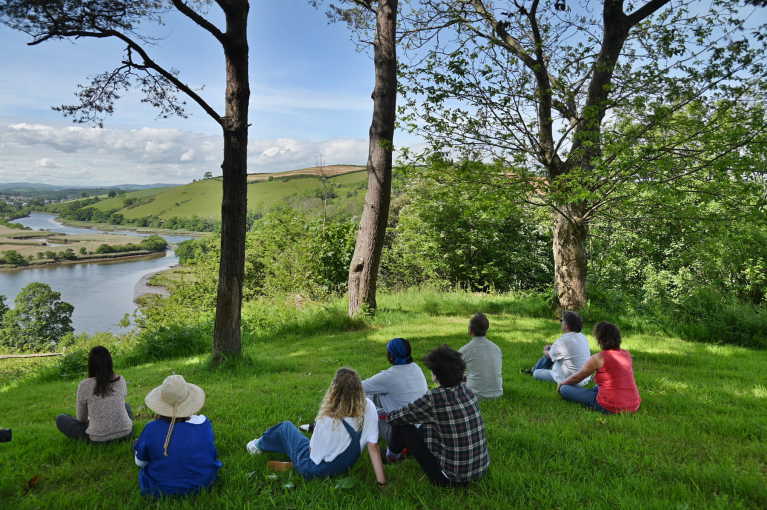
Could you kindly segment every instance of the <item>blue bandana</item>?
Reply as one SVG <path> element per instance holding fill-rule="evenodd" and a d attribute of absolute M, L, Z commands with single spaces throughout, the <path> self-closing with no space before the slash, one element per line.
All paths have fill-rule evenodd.
<path fill-rule="evenodd" d="M 387 351 L 394 356 L 395 360 L 395 365 L 403 365 L 407 363 L 412 360 L 409 350 L 405 342 L 402 338 L 396 338 L 388 343 L 387 347 Z"/>

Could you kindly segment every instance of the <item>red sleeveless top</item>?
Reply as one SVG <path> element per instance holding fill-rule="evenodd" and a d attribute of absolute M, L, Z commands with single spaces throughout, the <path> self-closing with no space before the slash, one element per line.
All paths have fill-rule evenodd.
<path fill-rule="evenodd" d="M 600 354 L 604 357 L 604 366 L 596 371 L 595 381 L 599 386 L 597 401 L 602 407 L 614 413 L 618 413 L 626 411 L 633 412 L 638 410 L 641 400 L 635 381 L 633 371 L 633 362 L 630 353 L 622 348 L 617 350 L 602 350 Z"/>

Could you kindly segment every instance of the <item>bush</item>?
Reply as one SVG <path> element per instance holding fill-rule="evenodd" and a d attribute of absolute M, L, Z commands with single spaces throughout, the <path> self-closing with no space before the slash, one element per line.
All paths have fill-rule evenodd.
<path fill-rule="evenodd" d="M 206 324 L 189 325 L 185 324 L 173 324 L 166 326 L 160 326 L 145 330 L 140 333 L 129 354 L 124 359 L 126 365 L 134 365 L 179 357 L 188 357 L 205 353 L 210 351 L 212 347 L 212 335 Z"/>

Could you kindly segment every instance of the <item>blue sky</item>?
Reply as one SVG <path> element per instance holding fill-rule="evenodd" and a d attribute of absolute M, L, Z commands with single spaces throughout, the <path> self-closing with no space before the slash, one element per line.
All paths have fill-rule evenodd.
<path fill-rule="evenodd" d="M 0 182 L 26 181 L 70 185 L 170 182 L 188 182 L 209 170 L 220 175 L 221 141 L 218 125 L 197 106 L 190 104 L 191 118 L 156 120 L 157 111 L 140 103 L 141 95 L 135 91 L 127 94 L 117 103 L 116 114 L 106 120 L 103 131 L 75 125 L 50 107 L 73 102 L 78 83 L 85 83 L 90 75 L 110 70 L 119 64 L 123 47 L 115 41 L 49 41 L 33 47 L 27 46 L 28 36 L 0 25 Z M 276 2 L 251 2 L 249 19 L 250 85 L 251 89 L 249 167 L 251 173 L 294 169 L 312 165 L 319 154 L 327 164 L 364 164 L 367 156 L 367 134 L 372 114 L 373 62 L 366 53 L 358 53 L 345 24 L 328 24 L 324 11 L 311 7 L 306 0 L 283 0 Z M 182 81 L 194 87 L 205 87 L 200 94 L 216 109 L 222 113 L 225 81 L 223 53 L 217 41 L 182 15 L 167 15 L 165 26 L 146 26 L 150 33 L 164 38 L 150 53 L 161 64 L 179 69 Z M 223 19 L 214 3 L 207 17 L 223 28 Z M 394 144 L 413 143 L 404 133 L 398 133 Z"/>

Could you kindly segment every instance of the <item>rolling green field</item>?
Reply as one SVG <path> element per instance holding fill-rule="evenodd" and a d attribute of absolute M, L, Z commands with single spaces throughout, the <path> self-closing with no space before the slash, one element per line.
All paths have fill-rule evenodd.
<path fill-rule="evenodd" d="M 220 219 L 222 192 L 221 178 L 213 178 L 171 188 L 160 188 L 127 193 L 124 197 L 138 200 L 154 196 L 154 200 L 147 204 L 123 208 L 123 199 L 119 197 L 104 200 L 92 206 L 100 210 L 108 210 L 120 208 L 119 212 L 129 219 L 151 216 L 166 219 L 173 217 L 189 218 L 194 215 L 203 218 Z M 251 180 L 248 186 L 248 205 L 251 210 L 264 210 L 277 201 L 294 194 L 301 196 L 314 196 L 314 191 L 321 187 L 317 178 L 310 174 L 305 178 L 292 179 L 287 181 L 276 178 L 272 181 L 260 180 Z M 334 187 L 334 191 L 343 199 L 350 190 L 356 189 L 358 184 L 365 182 L 367 178 L 366 172 L 355 167 L 348 167 L 352 172 L 340 174 L 328 179 Z M 307 169 L 288 173 L 305 173 Z M 285 175 L 283 174 L 265 174 L 264 179 L 269 175 Z"/>
<path fill-rule="evenodd" d="M 624 331 L 624 347 L 632 353 L 637 384 L 643 401 L 636 415 L 602 416 L 560 399 L 553 384 L 538 382 L 518 370 L 531 367 L 540 356 L 542 346 L 560 335 L 558 321 L 527 318 L 517 314 L 525 305 L 513 297 L 460 294 L 424 294 L 412 292 L 379 296 L 380 313 L 366 324 L 349 327 L 344 300 L 295 313 L 295 317 L 245 337 L 244 358 L 219 368 L 211 367 L 207 354 L 128 367 L 117 360 L 118 371 L 128 379 L 128 400 L 136 414 L 135 431 L 138 435 L 151 416 L 143 404 L 144 395 L 174 372 L 205 389 L 207 400 L 201 412 L 211 419 L 223 466 L 217 486 L 199 496 L 151 503 L 139 496 L 138 472 L 126 443 L 90 447 L 66 439 L 53 425 L 57 413 L 74 413 L 78 379 L 63 380 L 57 375 L 20 377 L 20 360 L 0 366 L 0 426 L 13 428 L 14 442 L 0 445 L 0 499 L 4 508 L 25 509 L 214 508 L 411 509 L 591 508 L 730 509 L 767 507 L 767 385 L 763 376 L 767 352 L 737 347 L 688 342 L 674 338 Z M 298 424 L 312 421 L 336 368 L 350 365 L 366 378 L 389 366 L 385 358 L 385 344 L 397 335 L 409 339 L 419 365 L 426 351 L 444 342 L 456 349 L 467 342 L 466 326 L 473 311 L 488 311 L 491 325 L 488 337 L 499 345 L 504 355 L 504 397 L 481 404 L 492 464 L 485 478 L 465 489 L 439 489 L 431 486 L 414 460 L 385 467 L 389 489 L 379 492 L 367 454 L 356 464 L 352 488 L 339 488 L 340 477 L 306 483 L 294 473 L 273 474 L 266 469 L 267 460 L 287 460 L 282 454 L 248 455 L 245 444 L 282 419 Z M 587 323 L 585 329 L 593 350 L 597 348 Z M 51 366 L 56 360 L 21 360 Z"/>

